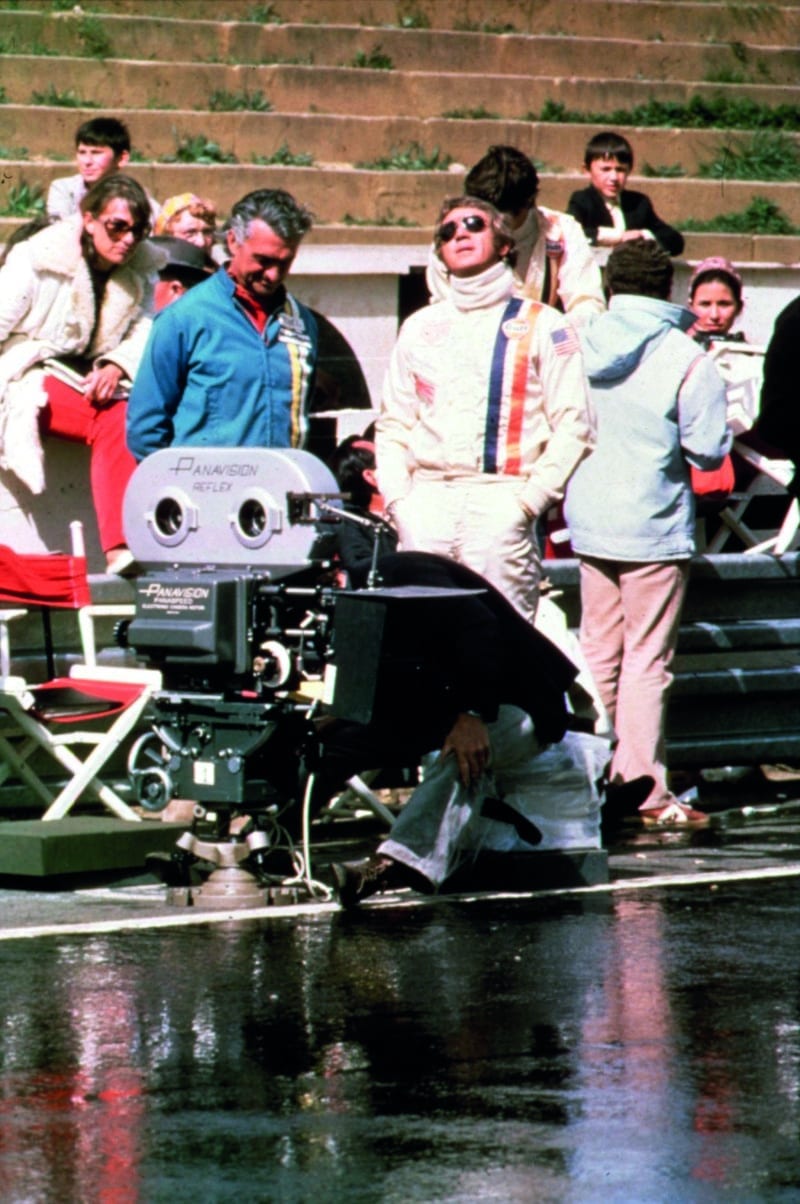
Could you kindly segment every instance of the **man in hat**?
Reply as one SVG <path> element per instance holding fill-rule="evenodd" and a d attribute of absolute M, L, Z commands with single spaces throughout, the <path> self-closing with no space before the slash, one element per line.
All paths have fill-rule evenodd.
<path fill-rule="evenodd" d="M 168 258 L 158 272 L 158 282 L 154 289 L 154 310 L 159 312 L 177 300 L 193 287 L 205 280 L 216 271 L 216 266 L 202 249 L 176 236 L 157 236 L 150 239 L 151 243 L 159 247 L 166 253 Z"/>

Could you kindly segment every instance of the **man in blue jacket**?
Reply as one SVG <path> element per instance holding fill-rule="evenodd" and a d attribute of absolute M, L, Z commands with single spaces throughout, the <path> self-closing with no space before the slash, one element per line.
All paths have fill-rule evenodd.
<path fill-rule="evenodd" d="M 301 242 L 311 226 L 311 214 L 287 192 L 277 189 L 251 192 L 234 205 L 227 229 L 228 264 L 174 305 L 157 314 L 128 403 L 127 440 L 137 460 L 166 446 L 227 446 L 294 447 L 304 444 L 308 401 L 312 391 L 318 344 L 317 323 L 311 311 L 288 293 L 284 285 Z"/>

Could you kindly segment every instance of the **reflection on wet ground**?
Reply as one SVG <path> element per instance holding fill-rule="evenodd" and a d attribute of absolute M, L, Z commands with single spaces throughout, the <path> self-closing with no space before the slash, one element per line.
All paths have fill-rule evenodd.
<path fill-rule="evenodd" d="M 228 920 L 177 928 L 57 935 L 4 942 L 0 990 L 0 1197 L 4 1202 L 165 1201 L 393 1202 L 794 1200 L 800 1198 L 800 944 L 796 809 L 722 819 L 707 834 L 626 836 L 612 850 L 612 873 L 626 888 L 576 895 L 512 899 L 388 901 L 349 914 L 328 907 L 313 915 Z M 706 875 L 697 885 L 634 885 L 636 867 L 652 877 Z M 102 903 L 59 895 L 50 904 L 108 915 Z M 14 892 L 0 892 L 5 914 L 21 905 Z M 763 877 L 730 878 L 743 870 Z"/>

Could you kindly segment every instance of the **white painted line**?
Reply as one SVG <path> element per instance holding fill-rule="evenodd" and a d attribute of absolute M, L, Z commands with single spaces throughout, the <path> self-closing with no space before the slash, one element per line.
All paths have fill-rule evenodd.
<path fill-rule="evenodd" d="M 524 892 L 498 892 L 458 893 L 439 895 L 414 895 L 407 898 L 383 896 L 376 896 L 363 905 L 369 907 L 404 906 L 415 906 L 421 903 L 444 902 L 504 901 L 594 894 L 619 893 L 677 886 L 711 885 L 740 881 L 760 881 L 785 878 L 800 877 L 800 864 L 793 863 L 785 866 L 774 866 L 755 869 L 724 871 L 712 871 L 614 880 L 607 883 Z"/>
<path fill-rule="evenodd" d="M 481 892 L 435 895 L 400 894 L 375 896 L 362 905 L 368 909 L 405 908 L 447 903 L 514 901 L 519 902 L 534 899 L 621 893 L 667 888 L 800 877 L 800 863 L 787 865 L 728 871 L 711 871 L 616 880 L 606 883 L 523 892 Z M 279 904 L 249 908 L 203 910 L 199 905 L 183 908 L 176 904 L 175 914 L 152 916 L 139 915 L 113 920 L 50 924 L 0 930 L 0 942 L 41 937 L 110 934 L 117 932 L 173 928 L 268 919 L 273 920 L 336 914 L 341 910 L 336 902 L 309 900 L 298 904 Z M 99 893 L 105 901 L 119 898 L 113 891 L 105 890 Z M 93 892 L 81 892 L 88 896 Z"/>
<path fill-rule="evenodd" d="M 239 909 L 218 909 L 203 911 L 196 906 L 181 908 L 176 906 L 176 914 L 156 916 L 139 916 L 101 921 L 68 922 L 0 930 L 0 942 L 37 937 L 81 935 L 91 935 L 148 929 L 177 928 L 203 924 L 229 923 L 235 921 L 258 919 L 281 919 L 340 911 L 338 904 L 330 902 L 309 901 L 301 904 L 276 905 Z"/>

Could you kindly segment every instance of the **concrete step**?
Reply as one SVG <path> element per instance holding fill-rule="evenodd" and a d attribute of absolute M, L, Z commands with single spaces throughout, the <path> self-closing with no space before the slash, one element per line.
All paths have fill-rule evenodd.
<path fill-rule="evenodd" d="M 800 553 L 792 551 L 779 557 L 764 554 L 736 553 L 697 556 L 692 560 L 690 581 L 681 619 L 681 630 L 711 624 L 726 626 L 747 623 L 790 623 L 790 629 L 800 610 Z M 579 618 L 579 565 L 577 559 L 563 558 L 545 562 L 545 575 L 559 592 L 558 603 L 566 612 L 570 626 L 576 626 Z M 682 650 L 682 635 L 677 648 Z"/>
<path fill-rule="evenodd" d="M 792 617 L 775 619 L 738 621 L 684 623 L 681 629 L 681 652 L 686 666 L 691 664 L 691 655 L 699 653 L 705 655 L 713 653 L 738 657 L 744 649 L 756 654 L 769 650 L 778 657 L 792 657 L 795 664 L 797 660 L 797 651 L 800 647 L 800 619 Z"/>
<path fill-rule="evenodd" d="M 302 112 L 219 112 L 183 110 L 167 112 L 136 108 L 123 114 L 132 134 L 137 158 L 164 159 L 186 140 L 201 139 L 212 141 L 243 164 L 268 157 L 286 147 L 295 155 L 311 155 L 313 162 L 352 166 L 375 161 L 415 147 L 422 153 L 469 166 L 492 144 L 514 145 L 550 172 L 574 172 L 582 166 L 585 144 L 598 129 L 597 125 L 488 120 L 310 114 Z M 688 176 L 696 175 L 701 167 L 719 158 L 726 148 L 734 151 L 759 136 L 755 131 L 616 126 L 633 143 L 637 167 L 681 169 Z M 17 151 L 15 157 L 62 158 L 80 124 L 95 115 L 95 110 L 41 106 L 34 111 L 38 120 L 33 120 L 30 106 L 9 104 L 0 107 L 0 148 Z M 800 132 L 786 135 L 800 145 Z"/>
<path fill-rule="evenodd" d="M 565 36 L 585 36 L 632 37 L 664 43 L 684 39 L 729 42 L 752 42 L 762 45 L 792 46 L 800 44 L 800 9 L 796 2 L 780 4 L 669 0 L 492 0 L 490 7 L 485 0 L 415 0 L 404 7 L 392 0 L 328 0 L 274 0 L 268 4 L 250 0 L 226 0 L 222 8 L 218 0 L 94 0 L 90 14 L 143 14 L 143 2 L 149 17 L 213 21 L 249 21 L 273 27 L 287 22 L 350 25 L 356 19 L 362 25 L 443 30 L 492 30 L 496 32 L 543 33 Z M 23 0 L 26 11 L 52 12 L 52 0 Z"/>
<path fill-rule="evenodd" d="M 44 58 L 34 55 L 7 55 L 4 60 L 3 86 L 6 102 L 28 105 L 34 93 L 71 93 L 79 102 L 87 99 L 110 111 L 138 108 L 161 109 L 207 107 L 214 92 L 249 93 L 261 92 L 277 111 L 366 115 L 439 117 L 456 112 L 471 114 L 478 110 L 511 120 L 534 120 L 546 103 L 559 103 L 574 112 L 608 114 L 656 100 L 688 104 L 693 97 L 724 97 L 748 98 L 764 105 L 797 105 L 800 101 L 796 69 L 791 83 L 710 84 L 683 75 L 663 81 L 623 77 L 579 76 L 567 67 L 562 75 L 535 74 L 490 75 L 479 71 L 459 70 L 456 63 L 435 71 L 389 71 L 327 66 L 279 65 L 236 65 L 185 61 L 163 62 L 68 57 Z M 607 55 L 595 60 L 593 68 L 597 73 Z"/>
<path fill-rule="evenodd" d="M 376 222 L 408 222 L 425 227 L 432 224 L 443 198 L 462 192 L 464 169 L 447 172 L 413 172 L 243 165 L 174 165 L 137 163 L 130 171 L 158 200 L 187 191 L 210 196 L 224 212 L 241 196 L 256 188 L 285 187 L 311 208 L 322 224 L 342 223 L 347 215 Z M 759 195 L 773 200 L 795 226 L 800 226 L 800 194 L 794 182 L 727 181 L 687 179 L 677 182 L 667 178 L 632 178 L 631 187 L 646 190 L 663 219 L 675 224 L 686 217 L 704 221 L 720 214 L 742 211 Z M 16 161 L 3 162 L 4 185 L 8 190 L 24 183 L 46 190 L 53 178 L 69 174 L 63 163 Z M 564 210 L 572 191 L 585 185 L 582 173 L 553 175 L 544 171 L 540 178 L 540 199 L 543 204 Z"/>
<path fill-rule="evenodd" d="M 361 25 L 300 24 L 264 25 L 226 21 L 189 21 L 158 18 L 151 15 L 93 15 L 87 34 L 87 16 L 70 11 L 45 13 L 0 11 L 0 37 L 8 53 L 26 53 L 34 47 L 38 53 L 103 57 L 105 52 L 115 59 L 159 60 L 168 46 L 172 61 L 263 64 L 284 62 L 339 67 L 368 63 L 373 55 L 384 59 L 387 71 L 463 72 L 488 76 L 522 74 L 526 66 L 535 64 L 536 75 L 595 75 L 598 61 L 611 60 L 615 77 L 661 81 L 677 78 L 699 81 L 728 81 L 790 85 L 797 81 L 798 52 L 790 47 L 754 44 L 754 30 L 744 41 L 694 42 L 674 24 L 669 41 L 633 39 L 629 34 L 612 36 L 599 24 L 588 37 L 570 29 L 570 37 L 539 32 L 516 34 L 463 33 L 441 30 L 433 38 L 428 30 L 387 28 Z"/>

